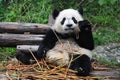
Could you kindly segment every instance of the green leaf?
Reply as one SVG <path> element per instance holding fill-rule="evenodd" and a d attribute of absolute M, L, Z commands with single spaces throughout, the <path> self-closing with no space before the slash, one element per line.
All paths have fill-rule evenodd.
<path fill-rule="evenodd" d="M 118 0 L 110 0 L 110 2 L 112 5 L 116 3 L 115 2 Z"/>
<path fill-rule="evenodd" d="M 98 3 L 100 5 L 101 5 L 105 4 L 105 0 L 99 0 Z"/>

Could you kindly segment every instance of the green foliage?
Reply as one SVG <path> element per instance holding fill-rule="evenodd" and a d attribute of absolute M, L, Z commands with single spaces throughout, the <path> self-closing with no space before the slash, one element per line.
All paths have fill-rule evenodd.
<path fill-rule="evenodd" d="M 6 9 L 4 12 L 5 13 L 4 15 L 4 19 L 1 19 L 0 21 L 5 21 L 12 22 L 10 21 L 14 22 L 16 21 L 19 22 L 29 22 L 34 23 L 32 22 L 37 23 L 47 23 L 49 14 L 47 13 L 51 13 L 51 5 L 49 5 L 50 0 L 33 0 L 35 1 L 31 0 L 20 0 L 22 1 L 18 0 L 14 0 L 14 2 L 9 1 L 9 2 L 5 4 L 9 4 L 7 6 L 3 5 Z M 0 17 L 2 17 L 1 15 Z"/>
<path fill-rule="evenodd" d="M 94 27 L 100 27 L 94 32 L 93 33 L 96 46 L 97 45 L 106 44 L 114 42 L 120 42 L 120 35 L 119 37 L 120 33 L 120 22 L 119 24 L 120 20 L 120 16 L 119 14 L 120 10 L 119 5 L 120 5 L 120 1 L 118 0 L 117 1 L 116 0 L 114 4 L 112 4 L 107 2 L 106 4 L 99 6 L 98 4 L 94 4 L 95 2 L 92 4 L 94 5 L 92 5 L 85 7 L 87 9 L 85 9 L 86 11 L 85 18 L 89 19 L 93 24 Z M 102 1 L 106 1 L 108 0 L 104 0 Z"/>
<path fill-rule="evenodd" d="M 13 57 L 16 51 L 15 48 L 0 48 L 0 61 L 3 60 L 1 61 L 11 59 L 10 57 Z"/>
<path fill-rule="evenodd" d="M 100 28 L 95 31 L 97 32 L 94 32 L 95 45 L 96 43 L 97 45 L 104 44 L 109 44 L 111 41 L 111 43 L 114 42 L 119 42 L 120 40 L 120 35 L 119 37 L 120 33 L 119 31 L 120 30 L 120 29 L 120 28 L 112 28 L 115 26 L 111 27 L 113 26 L 109 26 L 109 27 Z M 119 29 L 119 30 L 117 30 L 118 29 Z M 116 32 L 115 31 L 116 29 Z M 114 38 L 114 39 L 113 40 L 113 38 Z"/>
<path fill-rule="evenodd" d="M 116 0 L 98 0 L 98 4 L 102 6 L 103 5 L 112 4 L 110 5 L 116 4 L 114 3 L 118 1 Z"/>
<path fill-rule="evenodd" d="M 60 10 L 70 8 L 74 8 L 75 9 L 79 7 L 79 5 L 78 5 L 80 1 L 81 0 L 74 0 L 76 1 L 68 0 L 51 0 L 51 1 L 53 8 L 59 9 Z"/>

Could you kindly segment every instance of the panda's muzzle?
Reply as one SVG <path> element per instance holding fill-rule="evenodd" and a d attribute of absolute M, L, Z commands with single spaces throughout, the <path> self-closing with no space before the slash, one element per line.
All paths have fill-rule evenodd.
<path fill-rule="evenodd" d="M 67 30 L 73 31 L 75 29 L 73 28 L 67 28 L 64 30 L 68 31 Z"/>
<path fill-rule="evenodd" d="M 74 29 L 73 24 L 67 24 L 65 30 L 73 31 Z"/>
<path fill-rule="evenodd" d="M 67 24 L 66 26 L 69 28 L 73 27 L 72 26 L 72 24 Z"/>

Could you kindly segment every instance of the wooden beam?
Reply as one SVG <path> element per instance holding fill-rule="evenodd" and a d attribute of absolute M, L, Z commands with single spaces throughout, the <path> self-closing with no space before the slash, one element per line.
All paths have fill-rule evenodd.
<path fill-rule="evenodd" d="M 30 23 L 24 23 L 10 22 L 0 22 L 0 33 L 9 33 L 22 34 L 26 32 L 28 32 L 32 34 L 42 34 L 47 32 L 45 31 L 48 31 L 51 26 L 50 26 L 46 24 L 42 24 Z"/>
<path fill-rule="evenodd" d="M 18 45 L 34 45 L 32 44 L 37 45 L 41 42 L 41 39 L 42 41 L 45 35 L 32 35 L 18 34 L 0 34 L 0 46 L 3 47 L 16 47 Z"/>
<path fill-rule="evenodd" d="M 32 52 L 36 52 L 38 49 L 39 45 L 17 45 L 17 50 L 24 51 L 28 51 L 30 49 Z"/>

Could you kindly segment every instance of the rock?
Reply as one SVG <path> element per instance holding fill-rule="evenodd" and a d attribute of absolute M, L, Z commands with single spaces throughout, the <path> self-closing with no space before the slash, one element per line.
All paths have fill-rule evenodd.
<path fill-rule="evenodd" d="M 102 59 L 106 60 L 110 62 L 115 62 L 120 63 L 120 43 L 110 43 L 110 44 L 103 46 L 97 46 L 93 51 L 93 56 L 96 56 L 94 57 L 98 59 Z"/>
<path fill-rule="evenodd" d="M 5 74 L 0 74 L 0 80 L 8 80 Z"/>

